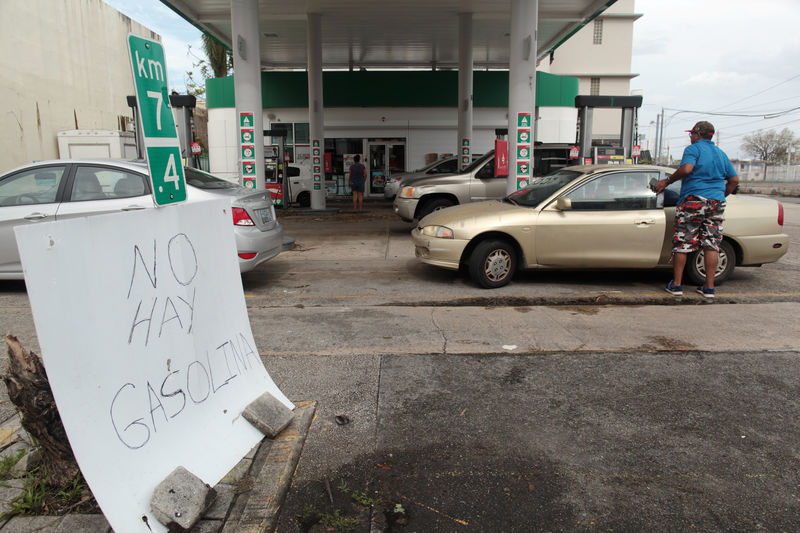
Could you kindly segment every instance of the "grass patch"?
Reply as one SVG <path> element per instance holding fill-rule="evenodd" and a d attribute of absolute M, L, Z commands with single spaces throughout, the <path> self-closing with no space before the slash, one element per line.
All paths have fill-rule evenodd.
<path fill-rule="evenodd" d="M 322 515 L 320 522 L 323 526 L 333 529 L 337 533 L 346 533 L 354 531 L 360 524 L 360 520 L 352 517 L 342 516 L 337 508 L 333 513 L 327 513 Z"/>
<path fill-rule="evenodd" d="M 70 512 L 85 513 L 99 513 L 100 509 L 81 473 L 64 487 L 53 487 L 46 485 L 47 475 L 44 465 L 40 465 L 27 473 L 23 479 L 22 492 L 9 503 L 9 510 L 0 517 L 0 519 L 6 519 L 16 515 L 63 515 Z"/>
<path fill-rule="evenodd" d="M 0 460 L 0 479 L 7 479 L 12 478 L 12 470 L 16 465 L 27 453 L 25 449 L 21 449 L 14 455 L 3 456 Z"/>

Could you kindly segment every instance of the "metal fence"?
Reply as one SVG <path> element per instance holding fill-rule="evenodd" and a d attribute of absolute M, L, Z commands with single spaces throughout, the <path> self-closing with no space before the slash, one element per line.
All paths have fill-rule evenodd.
<path fill-rule="evenodd" d="M 742 181 L 756 182 L 760 181 L 769 182 L 800 182 L 800 165 L 789 166 L 785 165 L 754 165 L 737 169 Z"/>

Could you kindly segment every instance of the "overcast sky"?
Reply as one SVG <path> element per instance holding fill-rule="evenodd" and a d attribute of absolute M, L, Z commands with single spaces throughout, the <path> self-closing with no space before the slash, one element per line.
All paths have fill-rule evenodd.
<path fill-rule="evenodd" d="M 790 128 L 797 136 L 800 131 L 800 29 L 800 0 L 636 0 L 636 12 L 643 15 L 634 25 L 632 72 L 640 74 L 630 82 L 632 91 L 641 90 L 645 100 L 639 115 L 640 132 L 646 135 L 663 107 L 666 119 L 665 142 L 669 143 L 674 157 L 679 157 L 689 140 L 686 130 L 699 120 L 708 120 L 715 125 L 723 148 L 731 158 L 746 157 L 740 148 L 743 136 L 759 130 Z M 743 117 L 714 116 L 711 112 L 755 115 Z M 765 115 L 790 111 L 770 120 L 764 120 Z M 700 111 L 704 113 L 684 113 L 677 110 Z"/>
<path fill-rule="evenodd" d="M 760 130 L 789 128 L 800 137 L 800 82 L 800 0 L 636 0 L 635 11 L 643 15 L 634 25 L 632 72 L 640 74 L 631 80 L 631 91 L 641 91 L 645 101 L 639 115 L 640 133 L 653 139 L 656 116 L 664 109 L 665 119 L 664 154 L 668 145 L 673 156 L 678 158 L 689 141 L 686 131 L 698 120 L 708 120 L 715 124 L 722 148 L 733 158 L 746 157 L 740 148 L 743 136 Z M 185 92 L 186 73 L 197 60 L 189 52 L 189 44 L 196 55 L 202 55 L 200 32 L 157 0 L 105 0 L 108 4 L 161 35 L 166 52 L 170 87 Z M 739 117 L 718 115 L 712 113 L 748 115 Z M 763 117 L 780 114 L 771 120 Z M 643 148 L 647 148 L 648 140 L 643 140 Z M 697 111 L 702 113 L 687 113 L 682 110 Z"/>

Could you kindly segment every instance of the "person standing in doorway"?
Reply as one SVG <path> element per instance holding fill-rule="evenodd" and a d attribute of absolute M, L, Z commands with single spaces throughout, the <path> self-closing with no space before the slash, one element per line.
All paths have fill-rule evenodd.
<path fill-rule="evenodd" d="M 675 215 L 673 239 L 673 279 L 666 284 L 665 291 L 676 296 L 683 295 L 682 278 L 688 255 L 703 247 L 706 283 L 696 289 L 705 298 L 710 299 L 715 296 L 714 281 L 723 233 L 722 224 L 726 205 L 725 198 L 735 190 L 739 182 L 739 178 L 727 155 L 711 141 L 715 131 L 713 125 L 706 121 L 699 121 L 688 131 L 692 144 L 685 149 L 680 167 L 667 178 L 656 183 L 654 190 L 658 195 L 671 183 L 681 180 L 680 196 Z"/>
<path fill-rule="evenodd" d="M 365 188 L 366 178 L 366 169 L 364 165 L 360 163 L 361 156 L 357 154 L 353 157 L 354 164 L 349 167 L 349 180 L 348 180 L 353 196 L 353 207 L 355 211 L 363 211 L 363 196 Z"/>

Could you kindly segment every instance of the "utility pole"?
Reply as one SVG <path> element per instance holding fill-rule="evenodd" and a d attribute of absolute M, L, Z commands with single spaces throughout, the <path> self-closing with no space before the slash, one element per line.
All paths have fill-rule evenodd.
<path fill-rule="evenodd" d="M 653 156 L 656 160 L 656 164 L 658 164 L 658 150 L 661 145 L 661 135 L 659 135 L 659 127 L 661 123 L 661 115 L 656 115 L 656 138 L 653 144 Z"/>
<path fill-rule="evenodd" d="M 660 128 L 658 148 L 658 156 L 657 161 L 660 160 L 663 143 L 664 127 L 664 109 L 662 106 L 662 110 L 660 116 Z"/>

